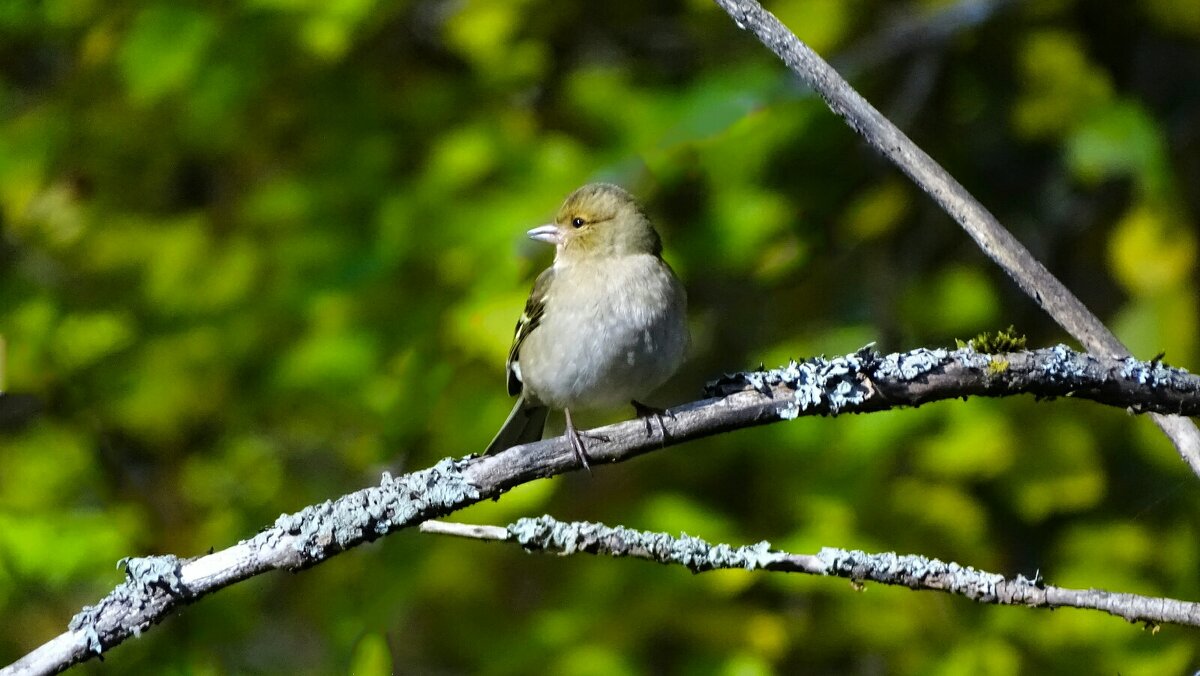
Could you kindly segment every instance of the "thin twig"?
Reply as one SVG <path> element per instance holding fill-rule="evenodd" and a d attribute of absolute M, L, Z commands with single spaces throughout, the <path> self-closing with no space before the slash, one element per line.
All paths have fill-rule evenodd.
<path fill-rule="evenodd" d="M 1169 598 L 1110 592 L 1097 589 L 1079 590 L 1046 585 L 1039 575 L 1009 577 L 917 555 L 899 555 L 892 552 L 874 553 L 825 547 L 814 555 L 796 554 L 772 549 L 768 541 L 746 546 L 711 543 L 685 534 L 678 536 L 589 522 L 561 522 L 549 516 L 521 519 L 505 528 L 438 522 L 436 526 L 421 531 L 517 543 L 529 551 L 542 551 L 566 555 L 581 553 L 647 560 L 666 565 L 681 565 L 696 574 L 721 569 L 761 570 L 841 577 L 857 582 L 871 581 L 923 591 L 938 591 L 960 595 L 982 604 L 1015 605 L 1052 609 L 1062 607 L 1097 610 L 1134 622 L 1176 624 L 1200 627 L 1200 604 Z"/>
<path fill-rule="evenodd" d="M 509 538 L 509 531 L 502 527 L 483 525 L 475 525 L 433 520 L 423 522 L 418 526 L 421 533 L 446 535 L 468 539 L 504 541 Z"/>
<path fill-rule="evenodd" d="M 1129 356 L 1128 349 L 982 205 L 944 169 L 860 95 L 827 63 L 755 0 L 715 0 L 731 17 L 738 27 L 751 32 L 805 82 L 820 94 L 832 111 L 841 117 L 870 144 L 902 170 L 964 228 L 986 254 L 1011 276 L 1022 290 L 1033 299 L 1061 326 L 1093 353 L 1118 357 Z M 1200 432 L 1191 420 L 1156 414 L 1151 417 L 1170 439 L 1196 475 L 1200 477 Z"/>

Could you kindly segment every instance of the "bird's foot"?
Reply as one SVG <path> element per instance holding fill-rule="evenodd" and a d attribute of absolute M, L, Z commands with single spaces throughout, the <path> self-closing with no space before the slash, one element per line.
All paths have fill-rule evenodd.
<path fill-rule="evenodd" d="M 646 427 L 646 435 L 649 437 L 652 433 L 652 426 L 651 421 L 656 422 L 660 432 L 660 438 L 664 440 L 668 438 L 669 434 L 666 429 L 664 421 L 664 416 L 669 417 L 674 421 L 675 415 L 668 410 L 655 407 L 644 404 L 635 400 L 631 400 L 630 404 L 634 407 L 636 415 L 644 420 Z"/>
<path fill-rule="evenodd" d="M 590 473 L 591 472 L 585 445 L 582 438 L 586 437 L 607 443 L 610 439 L 603 435 L 580 432 L 574 425 L 569 409 L 564 409 L 564 413 L 566 422 L 566 435 L 570 442 L 576 458 L 581 466 Z"/>

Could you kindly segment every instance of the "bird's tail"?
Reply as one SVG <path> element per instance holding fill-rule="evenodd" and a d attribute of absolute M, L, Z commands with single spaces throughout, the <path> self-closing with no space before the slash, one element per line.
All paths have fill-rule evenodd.
<path fill-rule="evenodd" d="M 511 447 L 540 440 L 543 434 L 544 427 L 548 414 L 548 408 L 538 405 L 531 405 L 521 396 L 504 423 L 485 451 L 485 455 L 501 451 Z"/>

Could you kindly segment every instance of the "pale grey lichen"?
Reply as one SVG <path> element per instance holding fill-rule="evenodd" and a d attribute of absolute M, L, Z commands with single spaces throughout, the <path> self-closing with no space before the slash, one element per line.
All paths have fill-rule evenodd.
<path fill-rule="evenodd" d="M 150 614 L 140 615 L 140 611 L 147 610 L 163 592 L 172 597 L 183 597 L 188 594 L 182 580 L 182 561 L 173 555 L 126 558 L 120 560 L 117 565 L 125 569 L 127 580 L 118 586 L 97 604 L 85 607 L 71 619 L 67 627 L 72 631 L 84 632 L 87 650 L 100 655 L 104 650 L 101 623 L 116 626 L 118 620 L 128 622 L 132 620 L 129 629 L 135 637 L 151 625 Z M 104 618 L 111 609 L 113 617 Z"/>
<path fill-rule="evenodd" d="M 311 565 L 331 554 L 413 523 L 448 508 L 462 505 L 479 498 L 479 488 L 465 480 L 461 471 L 462 465 L 447 457 L 430 468 L 396 477 L 384 473 L 379 487 L 361 490 L 338 499 L 310 506 L 296 513 L 281 515 L 274 524 L 275 528 L 259 535 L 256 540 L 265 545 L 272 545 L 285 535 L 290 537 L 292 547 L 304 557 L 303 565 Z"/>
<path fill-rule="evenodd" d="M 183 592 L 182 579 L 182 566 L 180 560 L 175 555 L 162 555 L 146 557 L 129 557 L 119 560 L 118 567 L 123 566 L 129 579 L 146 589 L 153 587 L 163 588 L 174 596 Z"/>
<path fill-rule="evenodd" d="M 915 379 L 945 364 L 950 353 L 946 350 L 941 348 L 931 349 L 919 348 L 906 353 L 894 353 L 881 357 L 875 371 L 882 378 L 893 378 L 906 381 Z"/>
<path fill-rule="evenodd" d="M 971 348 L 962 348 L 951 351 L 947 354 L 947 361 L 953 361 L 966 368 L 982 369 L 987 368 L 994 358 L 999 358 L 1003 355 L 997 355 L 978 352 Z"/>
<path fill-rule="evenodd" d="M 750 546 L 732 547 L 726 544 L 713 545 L 704 540 L 683 534 L 675 537 L 662 533 L 635 530 L 620 526 L 614 527 L 592 522 L 563 522 L 546 515 L 538 518 L 524 518 L 508 526 L 508 530 L 515 540 L 528 550 L 542 550 L 559 552 L 567 555 L 579 552 L 585 552 L 650 559 L 661 563 L 682 565 L 696 573 L 719 569 L 740 568 L 750 570 L 763 567 L 780 560 L 782 555 L 771 550 L 770 544 L 764 541 Z"/>
<path fill-rule="evenodd" d="M 909 586 L 932 583 L 968 597 L 989 600 L 996 599 L 998 586 L 1006 580 L 1002 575 L 980 571 L 973 568 L 915 555 L 901 555 L 891 552 L 872 554 L 860 551 L 834 548 L 824 548 L 816 555 L 825 567 L 825 574 Z"/>
<path fill-rule="evenodd" d="M 1120 375 L 1125 379 L 1155 388 L 1189 389 L 1184 380 L 1191 375 L 1186 369 L 1167 366 L 1156 360 L 1148 362 L 1136 360 L 1132 357 L 1127 357 L 1122 361 Z"/>
<path fill-rule="evenodd" d="M 1053 380 L 1068 383 L 1078 382 L 1085 376 L 1087 368 L 1086 361 L 1088 356 L 1076 352 L 1067 346 L 1060 343 L 1049 350 L 1050 358 L 1041 361 L 1042 371 Z"/>
<path fill-rule="evenodd" d="M 1147 364 L 1130 356 L 1122 360 L 1122 367 L 1120 373 L 1123 378 L 1136 382 L 1143 385 L 1150 381 L 1152 377 L 1152 373 L 1151 369 L 1147 367 Z"/>
<path fill-rule="evenodd" d="M 802 409 L 800 403 L 794 398 L 788 400 L 780 410 L 779 413 L 780 418 L 784 420 L 793 420 L 798 418 Z"/>
<path fill-rule="evenodd" d="M 784 367 L 767 372 L 767 382 L 773 385 L 782 385 L 792 390 L 792 396 L 779 414 L 786 419 L 793 419 L 803 412 L 825 406 L 833 416 L 847 408 L 863 403 L 871 392 L 863 381 L 863 375 L 876 358 L 875 352 L 865 348 L 856 353 L 831 359 L 819 357 L 803 362 L 791 361 Z"/>
<path fill-rule="evenodd" d="M 87 651 L 99 655 L 103 653 L 104 646 L 101 640 L 98 624 L 102 611 L 109 602 L 120 603 L 127 591 L 123 583 L 97 604 L 84 606 L 79 613 L 73 616 L 68 625 L 69 631 L 83 632 Z"/>
<path fill-rule="evenodd" d="M 791 390 L 791 395 L 778 410 L 782 419 L 795 419 L 805 412 L 824 410 L 832 415 L 865 403 L 872 393 L 868 380 L 876 374 L 881 377 L 907 380 L 919 377 L 943 365 L 949 354 L 945 349 L 920 349 L 904 354 L 892 354 L 881 358 L 871 344 L 852 354 L 830 359 L 821 356 L 801 362 L 793 360 L 783 367 L 729 375 L 708 384 L 707 393 L 720 396 L 751 389 L 774 397 L 783 389 Z"/>

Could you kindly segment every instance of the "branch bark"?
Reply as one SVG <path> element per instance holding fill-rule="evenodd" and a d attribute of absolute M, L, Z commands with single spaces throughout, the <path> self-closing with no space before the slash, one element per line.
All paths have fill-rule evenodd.
<path fill-rule="evenodd" d="M 581 553 L 647 560 L 666 565 L 681 565 L 696 574 L 721 569 L 759 570 L 841 577 L 857 583 L 871 581 L 922 591 L 938 591 L 963 596 L 979 603 L 1053 609 L 1063 607 L 1097 610 L 1134 622 L 1200 626 L 1200 603 L 1095 589 L 1079 590 L 1046 585 L 1039 574 L 1031 579 L 1019 574 L 1014 578 L 917 555 L 900 555 L 893 552 L 874 553 L 825 547 L 815 554 L 796 554 L 773 549 L 766 540 L 746 547 L 717 544 L 683 534 L 678 536 L 589 522 L 561 522 L 547 515 L 537 518 L 524 518 L 504 528 L 428 521 L 420 525 L 421 532 L 515 543 L 527 550 L 570 555 Z"/>
<path fill-rule="evenodd" d="M 707 435 L 806 416 L 875 411 L 973 395 L 1000 396 L 1028 393 L 1041 397 L 1074 396 L 1132 410 L 1200 412 L 1200 377 L 1156 363 L 1081 354 L 1061 346 L 1030 352 L 988 355 L 966 348 L 953 351 L 921 348 L 905 354 L 881 355 L 867 348 L 843 357 L 794 362 L 777 369 L 728 375 L 708 385 L 711 398 L 676 407 L 663 416 L 662 428 L 635 419 L 595 430 L 607 441 L 594 440 L 588 445 L 592 467 L 626 460 Z M 94 606 L 86 607 L 72 619 L 64 633 L 0 671 L 0 676 L 54 673 L 98 655 L 152 627 L 179 608 L 220 589 L 271 570 L 302 570 L 351 548 L 495 496 L 519 484 L 579 469 L 569 442 L 560 437 L 513 448 L 495 455 L 442 460 L 432 467 L 394 478 L 386 473 L 381 483 L 279 518 L 255 536 L 218 552 L 188 560 L 169 555 L 126 560 L 126 581 Z"/>
<path fill-rule="evenodd" d="M 834 113 L 841 117 L 872 146 L 904 172 L 970 235 L 984 252 L 1013 278 L 1021 289 L 1043 308 L 1055 321 L 1093 353 L 1118 357 L 1128 357 L 1129 350 L 981 204 L 943 168 L 860 95 L 827 63 L 755 0 L 715 0 L 731 17 L 738 27 L 751 32 L 807 84 L 817 91 Z M 1200 431 L 1192 421 L 1174 416 L 1155 414 L 1151 417 L 1169 438 L 1196 475 L 1200 477 Z"/>

